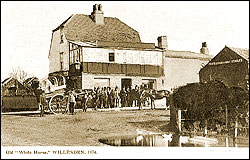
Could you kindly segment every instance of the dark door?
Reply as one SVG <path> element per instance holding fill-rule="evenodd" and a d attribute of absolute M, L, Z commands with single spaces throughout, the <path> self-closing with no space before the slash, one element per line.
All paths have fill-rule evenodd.
<path fill-rule="evenodd" d="M 128 79 L 121 79 L 121 88 L 122 90 L 125 86 L 126 90 L 129 86 L 130 89 L 132 85 L 132 80 L 127 78 Z"/>

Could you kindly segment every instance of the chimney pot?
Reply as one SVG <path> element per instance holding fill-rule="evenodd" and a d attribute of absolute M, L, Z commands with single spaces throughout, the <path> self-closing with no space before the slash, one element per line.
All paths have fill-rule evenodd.
<path fill-rule="evenodd" d="M 203 54 L 207 54 L 208 56 L 209 52 L 209 51 L 207 47 L 207 43 L 205 42 L 202 43 L 202 48 L 200 49 L 200 53 Z"/>
<path fill-rule="evenodd" d="M 157 38 L 158 42 L 158 47 L 164 49 L 168 49 L 167 36 L 160 36 Z"/>
<path fill-rule="evenodd" d="M 95 4 L 94 6 L 93 4 L 93 13 L 92 11 L 91 15 L 97 26 L 98 25 L 104 25 L 104 17 L 102 9 L 102 5 L 101 4 L 97 5 L 99 4 Z"/>
<path fill-rule="evenodd" d="M 100 3 L 99 5 L 98 8 L 99 6 L 99 11 L 102 11 L 102 5 Z"/>
<path fill-rule="evenodd" d="M 98 9 L 98 4 L 95 4 L 95 9 L 93 10 L 97 11 Z"/>
<path fill-rule="evenodd" d="M 206 42 L 203 42 L 202 45 L 202 47 L 207 47 L 207 46 Z"/>

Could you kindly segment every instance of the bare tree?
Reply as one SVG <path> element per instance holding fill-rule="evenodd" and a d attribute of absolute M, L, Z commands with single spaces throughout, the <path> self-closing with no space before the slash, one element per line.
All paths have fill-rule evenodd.
<path fill-rule="evenodd" d="M 10 76 L 17 79 L 19 82 L 23 83 L 29 75 L 29 74 L 22 69 L 23 68 L 17 67 L 16 68 L 12 68 L 12 70 L 9 74 L 9 76 Z"/>

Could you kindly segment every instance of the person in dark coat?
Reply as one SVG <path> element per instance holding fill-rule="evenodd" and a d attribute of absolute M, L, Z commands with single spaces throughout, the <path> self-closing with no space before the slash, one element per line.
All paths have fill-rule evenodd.
<path fill-rule="evenodd" d="M 95 107 L 96 111 L 99 105 L 99 108 L 101 104 L 100 100 L 100 96 L 101 92 L 100 94 L 100 89 L 98 86 L 95 93 L 96 95 L 96 103 Z"/>
<path fill-rule="evenodd" d="M 44 109 L 47 104 L 46 96 L 45 95 L 45 91 L 42 91 L 42 94 L 40 96 L 40 117 L 43 117 L 44 115 Z"/>
<path fill-rule="evenodd" d="M 103 86 L 100 90 L 99 95 L 100 104 L 100 108 L 104 108 L 104 95 Z"/>
<path fill-rule="evenodd" d="M 103 97 L 103 107 L 106 108 L 107 106 L 108 96 L 107 92 L 107 88 L 105 87 L 104 86 L 102 95 Z"/>
<path fill-rule="evenodd" d="M 109 87 L 107 87 L 107 107 L 110 108 L 111 108 L 111 88 Z"/>
<path fill-rule="evenodd" d="M 120 91 L 121 103 L 121 107 L 125 107 L 126 103 L 126 91 L 125 87 Z"/>
<path fill-rule="evenodd" d="M 135 96 L 136 106 L 139 107 L 140 105 L 140 90 L 138 86 L 136 84 L 135 89 L 135 94 L 134 92 Z"/>
<path fill-rule="evenodd" d="M 74 91 L 71 91 L 69 95 L 69 108 L 70 114 L 74 115 L 72 114 L 74 114 L 74 109 L 76 102 L 75 98 L 75 94 Z"/>
<path fill-rule="evenodd" d="M 115 95 L 114 91 L 115 90 L 111 89 L 109 94 L 110 98 L 110 107 L 113 108 L 114 108 L 115 98 L 114 99 Z"/>
<path fill-rule="evenodd" d="M 130 87 L 128 87 L 127 90 L 126 94 L 127 96 L 127 103 L 128 107 L 132 107 L 132 102 L 133 104 L 132 97 Z"/>
<path fill-rule="evenodd" d="M 142 108 L 142 99 L 143 89 L 139 88 L 137 93 L 137 97 L 139 110 L 143 109 Z"/>
<path fill-rule="evenodd" d="M 131 103 L 131 107 L 136 106 L 136 93 L 135 88 L 133 89 L 131 89 L 130 94 Z"/>
<path fill-rule="evenodd" d="M 87 111 L 86 101 L 87 99 L 87 91 L 83 91 L 83 93 L 79 95 L 79 98 L 81 103 L 81 107 L 84 113 L 85 112 Z"/>
<path fill-rule="evenodd" d="M 114 99 L 115 107 L 119 107 L 119 101 L 120 103 L 119 99 L 120 100 L 119 92 L 120 94 L 119 89 L 116 85 L 114 93 Z"/>

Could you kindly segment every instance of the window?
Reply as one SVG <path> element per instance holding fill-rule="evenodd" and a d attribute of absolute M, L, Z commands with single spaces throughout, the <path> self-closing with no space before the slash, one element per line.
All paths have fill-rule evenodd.
<path fill-rule="evenodd" d="M 109 62 L 114 62 L 115 60 L 115 58 L 114 53 L 109 53 Z"/>
<path fill-rule="evenodd" d="M 63 43 L 63 35 L 61 34 L 60 38 L 61 37 L 60 43 Z"/>
<path fill-rule="evenodd" d="M 60 69 L 63 70 L 63 52 L 60 52 Z"/>
<path fill-rule="evenodd" d="M 60 26 L 60 43 L 63 43 L 63 26 Z"/>

